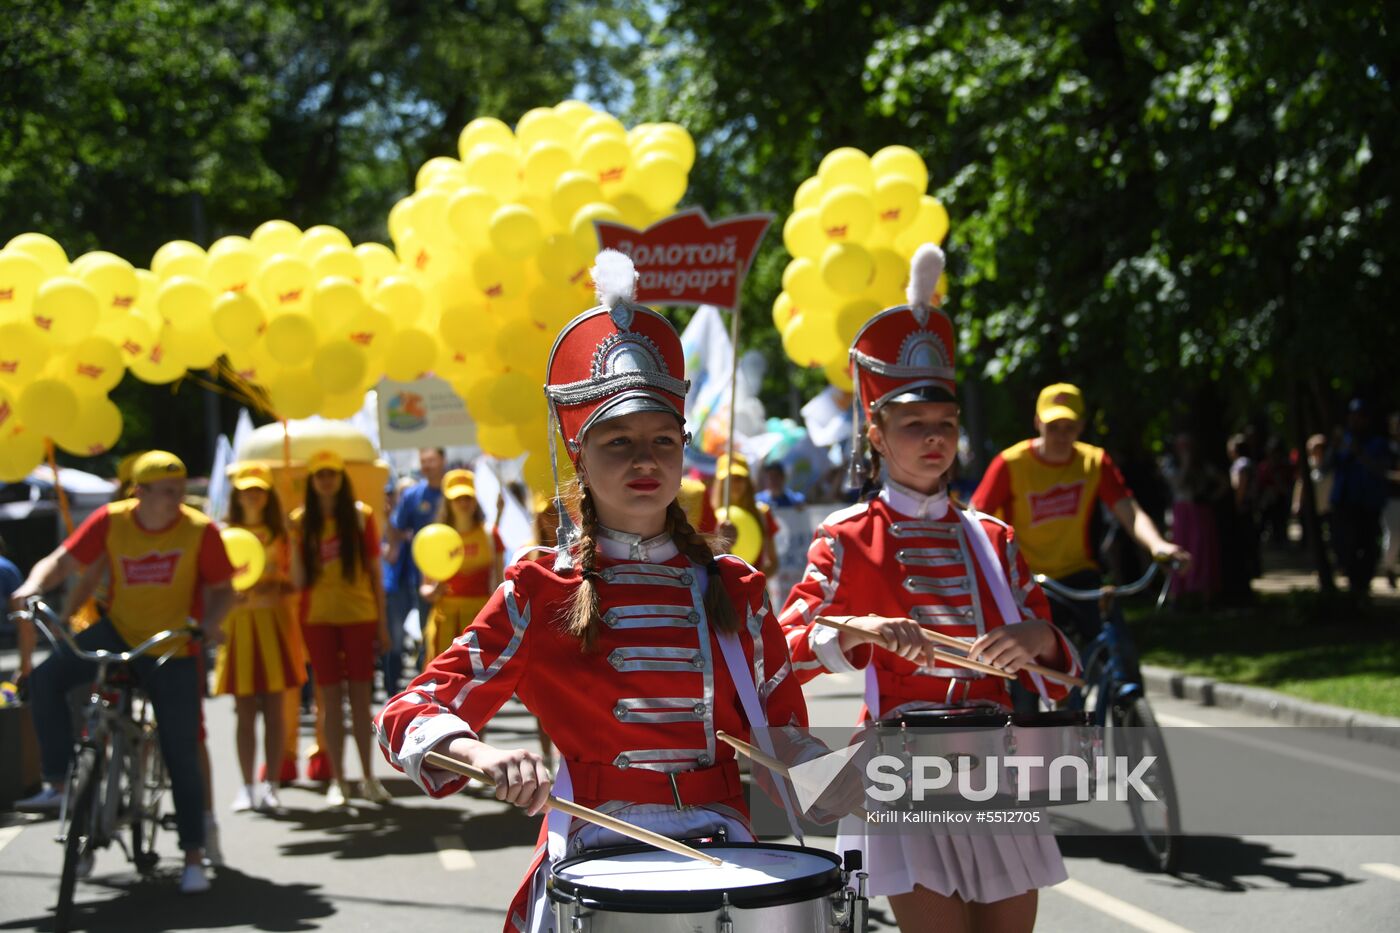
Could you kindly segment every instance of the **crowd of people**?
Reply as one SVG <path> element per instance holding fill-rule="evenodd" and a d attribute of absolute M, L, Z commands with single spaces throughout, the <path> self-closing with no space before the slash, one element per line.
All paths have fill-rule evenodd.
<path fill-rule="evenodd" d="M 213 689 L 234 697 L 240 781 L 233 810 L 277 810 L 277 784 L 296 773 L 296 727 L 306 683 L 315 695 L 319 766 L 329 808 L 391 799 L 372 771 L 375 740 L 390 763 L 435 798 L 459 791 L 465 779 L 430 762 L 428 752 L 446 753 L 491 775 L 498 798 L 538 814 L 551 791 L 673 837 L 753 838 L 736 760 L 719 731 L 765 745 L 767 725 L 807 725 L 802 685 L 825 672 L 866 671 L 865 720 L 914 709 L 982 707 L 1029 712 L 1064 698 L 1064 688 L 1024 669 L 1028 663 L 1073 675 L 1099 620 L 1048 600 L 1032 578 L 1038 572 L 1077 588 L 1096 586 L 1102 571 L 1093 530 L 1100 507 L 1153 559 L 1172 564 L 1179 597 L 1228 595 L 1226 580 L 1259 572 L 1247 542 L 1286 539 L 1290 508 L 1321 518 L 1304 526 L 1331 542 L 1355 592 L 1364 592 L 1385 544 L 1385 571 L 1395 574 L 1396 439 L 1375 432 L 1366 405 L 1354 402 L 1343 432 L 1309 439 L 1305 464 L 1244 435 L 1231 439 L 1229 471 L 1215 470 L 1186 434 L 1178 438 L 1165 472 L 1172 500 L 1170 524 L 1142 504 L 1109 453 L 1081 440 L 1087 404 L 1077 386 L 1060 382 L 1042 390 L 1033 412 L 1034 436 L 996 455 L 965 508 L 949 491 L 960 443 L 953 326 L 933 295 L 942 256 L 935 248 L 914 264 L 909 303 L 874 316 L 852 346 L 861 434 L 852 468 L 868 478 L 864 495 L 819 523 L 800 576 L 774 612 L 765 575 L 777 571 L 775 510 L 804 505 L 777 464 L 763 464 L 761 486 L 741 455 L 722 457 L 710 482 L 684 474 L 684 363 L 678 335 L 664 319 L 617 289 L 556 339 L 545 389 L 576 476 L 560 498 L 535 501 L 537 543 L 514 560 L 486 518 L 472 471 L 449 467 L 442 449 L 419 451 L 420 479 L 391 487 L 383 532 L 335 449 L 308 456 L 304 493 L 296 504 L 280 500 L 267 464 L 238 464 L 225 525 L 250 531 L 264 547 L 265 571 L 241 591 L 214 521 L 185 504 L 186 468 L 174 455 L 154 450 L 131 461 L 124 497 L 98 510 L 12 590 L 12 605 L 75 580 L 63 614 L 93 620 L 76 635 L 83 648 L 123 648 L 197 618 L 207 646 L 217 646 Z M 845 816 L 838 847 L 862 850 L 872 894 L 887 896 L 902 929 L 1029 930 L 1034 926 L 1037 890 L 1067 877 L 1051 836 L 876 836 Z M 202 712 L 203 654 L 195 643 L 168 664 L 138 663 L 136 672 L 156 709 L 185 862 L 181 891 L 207 891 L 206 859 L 216 845 Z M 91 665 L 57 650 L 28 676 L 46 786 L 22 807 L 55 810 L 62 798 L 74 738 L 65 693 L 91 676 Z M 508 910 L 508 928 L 539 928 L 550 860 L 620 840 L 554 811 L 543 827 L 533 865 Z M 411 556 L 413 536 L 430 524 L 449 524 L 462 539 L 463 565 L 449 580 L 424 576 Z M 514 696 L 539 719 L 541 752 L 487 743 L 487 723 Z M 922 635 L 925 626 L 967 641 L 969 656 L 1017 675 L 1010 685 L 934 658 Z M 736 537 L 727 507 L 757 516 L 760 538 L 749 561 L 722 552 Z M 349 782 L 344 762 L 347 732 L 358 754 L 360 785 Z M 263 780 L 257 780 L 257 720 L 263 721 Z M 373 691 L 378 674 L 389 699 L 375 717 Z M 849 618 L 842 630 L 821 624 L 830 615 Z"/>

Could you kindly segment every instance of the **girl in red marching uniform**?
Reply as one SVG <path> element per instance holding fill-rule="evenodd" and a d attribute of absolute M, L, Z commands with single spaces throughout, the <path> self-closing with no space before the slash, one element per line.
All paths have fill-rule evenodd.
<path fill-rule="evenodd" d="M 953 367 L 954 332 L 947 316 L 935 307 L 934 288 L 943 267 L 943 253 L 930 244 L 916 254 L 909 291 L 910 303 L 878 314 L 858 333 L 851 351 L 857 385 L 855 402 L 869 422 L 868 440 L 889 475 L 877 497 L 831 514 L 815 534 L 804 579 L 792 590 L 780 616 L 797 676 L 804 682 L 821 673 L 865 669 L 867 718 L 877 721 L 913 709 L 976 707 L 1012 709 L 1006 680 L 933 661 L 926 654 L 921 625 L 952 636 L 974 638 L 969 655 L 1015 673 L 1031 661 L 1076 674 L 1079 662 L 1073 648 L 1051 624 L 1048 604 L 1016 548 L 1012 528 L 988 516 L 959 510 L 949 499 L 947 482 L 958 448 L 958 414 Z M 872 895 L 887 895 L 902 931 L 1030 930 L 1034 925 L 1038 889 L 1067 877 L 1053 837 L 1032 835 L 865 834 L 863 821 L 846 819 L 836 849 L 862 848 Z M 842 633 L 814 622 L 817 616 L 869 615 L 877 618 L 852 620 L 865 634 Z M 1050 699 L 1062 697 L 1065 690 L 1022 671 L 1020 680 Z"/>
<path fill-rule="evenodd" d="M 476 497 L 475 478 L 471 471 L 458 469 L 446 472 L 442 481 L 443 496 L 435 521 L 452 527 L 461 535 L 464 556 L 462 566 L 452 578 L 442 581 L 424 579 L 420 595 L 434 607 L 424 629 L 425 658 L 429 661 L 444 651 L 475 617 L 502 579 L 504 545 L 496 530 L 485 527 L 485 517 Z"/>
<path fill-rule="evenodd" d="M 219 647 L 215 672 L 216 692 L 235 696 L 237 753 L 244 782 L 231 807 L 235 812 L 252 808 L 275 810 L 280 806 L 273 781 L 258 791 L 253 785 L 256 750 L 256 718 L 260 710 L 263 718 L 266 774 L 274 779 L 280 774 L 286 742 L 284 694 L 306 682 L 296 623 L 287 607 L 289 540 L 281 505 L 272 483 L 271 471 L 261 463 L 247 463 L 233 477 L 234 491 L 226 519 L 227 526 L 246 528 L 260 539 L 266 552 L 265 571 L 251 590 L 239 594 L 237 603 L 224 622 L 225 640 Z"/>
<path fill-rule="evenodd" d="M 425 753 L 439 750 L 488 771 L 496 780 L 496 797 L 538 813 L 550 791 L 673 837 L 722 836 L 752 840 L 735 755 L 715 734 L 720 730 L 764 742 L 761 726 L 806 724 L 805 704 L 791 671 L 781 633 L 765 599 L 763 577 L 739 558 L 714 555 L 678 506 L 683 448 L 684 359 L 678 336 L 664 318 L 631 302 L 636 272 L 622 255 L 605 250 L 593 272 L 603 304 L 566 325 L 551 351 L 545 393 L 579 477 L 581 529 L 575 530 L 562 507 L 558 552 L 515 564 L 472 625 L 378 716 L 378 729 L 385 756 L 434 798 L 461 790 L 465 779 L 424 765 Z M 506 930 L 549 930 L 553 923 L 544 904 L 544 858 L 625 840 L 552 811 L 531 872 L 508 911 Z M 562 761 L 553 783 L 538 753 L 488 746 L 476 736 L 511 694 L 519 697 L 553 739 Z"/>

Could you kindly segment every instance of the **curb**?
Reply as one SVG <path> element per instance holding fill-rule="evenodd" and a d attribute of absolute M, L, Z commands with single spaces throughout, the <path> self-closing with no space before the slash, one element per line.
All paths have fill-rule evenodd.
<path fill-rule="evenodd" d="M 1400 718 L 1392 717 L 1301 699 L 1268 689 L 1228 683 L 1159 666 L 1142 665 L 1143 679 L 1149 690 L 1208 706 L 1234 709 L 1285 725 L 1344 729 L 1348 738 L 1400 749 Z"/>

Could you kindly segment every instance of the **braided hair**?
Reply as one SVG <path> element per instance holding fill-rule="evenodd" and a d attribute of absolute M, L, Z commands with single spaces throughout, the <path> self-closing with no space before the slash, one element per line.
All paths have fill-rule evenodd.
<path fill-rule="evenodd" d="M 584 651 L 590 651 L 595 647 L 602 622 L 598 586 L 601 578 L 596 569 L 598 519 L 591 492 L 582 486 L 578 509 L 580 520 L 580 536 L 575 546 L 575 554 L 580 580 L 572 603 L 565 612 L 565 626 L 568 633 L 580 639 Z M 684 509 L 676 499 L 667 508 L 665 530 L 682 554 L 708 571 L 707 586 L 703 598 L 706 615 L 718 632 L 737 632 L 741 626 L 731 598 L 724 586 L 717 560 L 708 537 L 697 532 L 687 519 Z"/>

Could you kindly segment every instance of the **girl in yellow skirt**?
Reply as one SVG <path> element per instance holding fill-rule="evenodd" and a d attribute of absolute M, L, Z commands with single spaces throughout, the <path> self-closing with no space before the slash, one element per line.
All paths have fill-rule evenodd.
<path fill-rule="evenodd" d="M 289 545 L 283 510 L 272 484 L 270 470 L 261 463 L 246 463 L 236 471 L 233 482 L 234 490 L 225 521 L 228 526 L 246 528 L 259 538 L 266 551 L 265 569 L 257 584 L 239 595 L 239 602 L 224 622 L 225 640 L 219 649 L 216 666 L 216 692 L 236 697 L 236 743 L 243 782 L 231 808 L 236 812 L 250 809 L 275 810 L 280 806 L 274 781 L 254 787 L 254 768 L 256 756 L 256 717 L 262 712 L 267 776 L 274 777 L 281 773 L 286 737 L 283 705 L 286 692 L 299 688 L 305 679 L 304 655 L 292 615 L 287 609 Z"/>
<path fill-rule="evenodd" d="M 454 639 L 469 626 L 503 578 L 504 544 L 494 529 L 486 529 L 484 514 L 476 498 L 474 475 L 471 471 L 458 469 L 445 474 L 443 480 L 443 497 L 435 521 L 452 526 L 462 538 L 464 558 L 461 567 L 451 579 L 443 581 L 425 579 L 421 588 L 421 596 L 434 606 L 423 633 L 425 666 L 449 647 Z"/>

